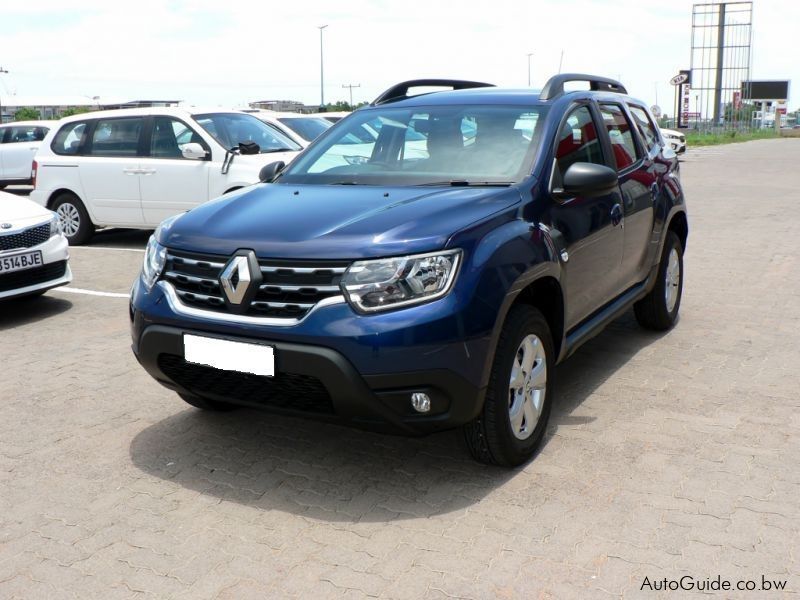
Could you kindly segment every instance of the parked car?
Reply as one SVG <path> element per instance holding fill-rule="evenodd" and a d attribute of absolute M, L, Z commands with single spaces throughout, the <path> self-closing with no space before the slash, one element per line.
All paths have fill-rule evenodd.
<path fill-rule="evenodd" d="M 331 122 L 316 115 L 306 115 L 298 113 L 289 113 L 250 109 L 245 111 L 255 116 L 266 123 L 272 126 L 304 148 L 333 125 Z"/>
<path fill-rule="evenodd" d="M 32 182 L 32 164 L 34 155 L 45 136 L 54 123 L 53 121 L 21 121 L 0 125 L 0 190 L 8 185 L 26 185 Z"/>
<path fill-rule="evenodd" d="M 661 128 L 660 131 L 666 143 L 671 147 L 673 151 L 679 154 L 686 152 L 687 147 L 685 135 L 681 132 L 674 130 Z"/>
<path fill-rule="evenodd" d="M 332 112 L 315 113 L 311 113 L 314 115 L 325 119 L 333 123 L 335 123 L 347 116 L 349 116 L 353 112 L 343 111 L 330 111 Z"/>
<path fill-rule="evenodd" d="M 656 124 L 645 104 L 628 96 L 620 82 L 587 75 L 557 75 L 541 91 L 500 89 L 480 82 L 437 80 L 453 90 L 410 96 L 409 89 L 431 85 L 430 80 L 400 83 L 325 133 L 288 166 L 274 163 L 262 172 L 265 183 L 163 222 L 149 240 L 141 274 L 131 290 L 130 310 L 133 353 L 151 375 L 190 404 L 205 410 L 227 410 L 243 405 L 414 435 L 460 426 L 474 458 L 489 463 L 515 466 L 529 459 L 543 439 L 553 400 L 554 367 L 631 306 L 643 328 L 666 331 L 675 324 L 680 306 L 688 225 L 676 154 L 661 144 Z M 340 141 L 376 119 L 383 124 L 366 159 L 324 168 L 339 152 Z M 414 142 L 408 132 L 424 135 L 426 155 L 404 152 Z M 566 92 L 565 83 L 586 80 L 594 91 Z"/>
<path fill-rule="evenodd" d="M 46 137 L 36 155 L 34 166 L 34 189 L 30 198 L 59 214 L 64 232 L 71 244 L 86 243 L 98 226 L 153 228 L 166 218 L 186 211 L 208 200 L 255 183 L 261 167 L 276 159 L 289 162 L 300 150 L 300 145 L 251 115 L 242 112 L 176 108 L 144 108 L 89 113 L 63 119 Z"/>
<path fill-rule="evenodd" d="M 69 283 L 73 279 L 68 263 L 68 242 L 60 230 L 59 220 L 56 214 L 23 197 L 0 191 L 0 299 L 41 294 L 52 288 Z"/>

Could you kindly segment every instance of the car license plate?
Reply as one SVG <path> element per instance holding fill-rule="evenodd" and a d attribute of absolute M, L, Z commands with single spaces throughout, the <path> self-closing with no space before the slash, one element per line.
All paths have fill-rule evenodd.
<path fill-rule="evenodd" d="M 184 334 L 183 339 L 185 360 L 190 363 L 204 365 L 219 369 L 272 377 L 275 373 L 275 360 L 273 347 L 265 345 L 232 341 L 193 335 Z"/>
<path fill-rule="evenodd" d="M 23 270 L 43 265 L 42 251 L 35 251 L 26 253 L 0 257 L 0 274 Z"/>

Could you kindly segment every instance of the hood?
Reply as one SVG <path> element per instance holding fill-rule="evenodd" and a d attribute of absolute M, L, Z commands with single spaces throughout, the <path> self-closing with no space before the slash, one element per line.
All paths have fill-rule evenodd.
<path fill-rule="evenodd" d="M 5 230 L 0 229 L 0 234 L 8 232 L 30 225 L 43 222 L 50 218 L 54 213 L 26 198 L 4 192 L 0 192 L 0 223 L 12 223 L 12 228 Z"/>
<path fill-rule="evenodd" d="M 206 203 L 185 214 L 160 231 L 159 242 L 173 249 L 220 254 L 231 254 L 240 248 L 253 249 L 260 257 L 305 259 L 309 258 L 352 259 L 441 250 L 453 234 L 476 222 L 519 203 L 520 196 L 517 188 L 479 187 L 399 187 L 316 185 L 259 184 Z"/>

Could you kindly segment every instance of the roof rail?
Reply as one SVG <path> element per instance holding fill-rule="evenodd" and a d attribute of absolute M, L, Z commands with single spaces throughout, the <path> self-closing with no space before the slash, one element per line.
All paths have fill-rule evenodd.
<path fill-rule="evenodd" d="M 568 82 L 577 81 L 584 81 L 589 83 L 591 91 L 604 91 L 624 94 L 628 94 L 626 88 L 618 81 L 608 78 L 585 74 L 567 73 L 569 74 L 559 74 L 550 78 L 540 92 L 540 100 L 550 100 L 564 94 L 564 84 Z"/>
<path fill-rule="evenodd" d="M 481 82 L 462 80 L 440 79 L 418 79 L 399 83 L 386 90 L 371 103 L 372 106 L 383 104 L 408 98 L 408 92 L 410 88 L 417 87 L 448 87 L 454 90 L 488 87 L 495 87 L 492 84 Z"/>

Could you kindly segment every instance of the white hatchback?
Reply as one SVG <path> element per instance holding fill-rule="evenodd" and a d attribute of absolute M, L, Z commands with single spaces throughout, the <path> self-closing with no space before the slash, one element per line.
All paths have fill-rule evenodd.
<path fill-rule="evenodd" d="M 0 125 L 0 190 L 8 185 L 25 185 L 31 183 L 32 177 L 32 164 L 35 153 L 51 127 L 56 123 L 52 121 L 20 121 Z"/>
<path fill-rule="evenodd" d="M 0 191 L 0 299 L 40 294 L 51 288 L 69 283 L 73 279 L 68 263 L 68 242 L 60 231 L 59 220 L 55 214 L 25 198 Z"/>
<path fill-rule="evenodd" d="M 35 156 L 32 200 L 56 212 L 61 220 L 61 226 L 71 244 L 86 243 L 97 226 L 155 228 L 162 220 L 229 192 L 259 182 L 259 171 L 267 164 L 278 161 L 289 162 L 301 149 L 298 144 L 253 116 L 242 112 L 177 108 L 146 108 L 92 112 L 63 119 L 47 136 Z"/>

